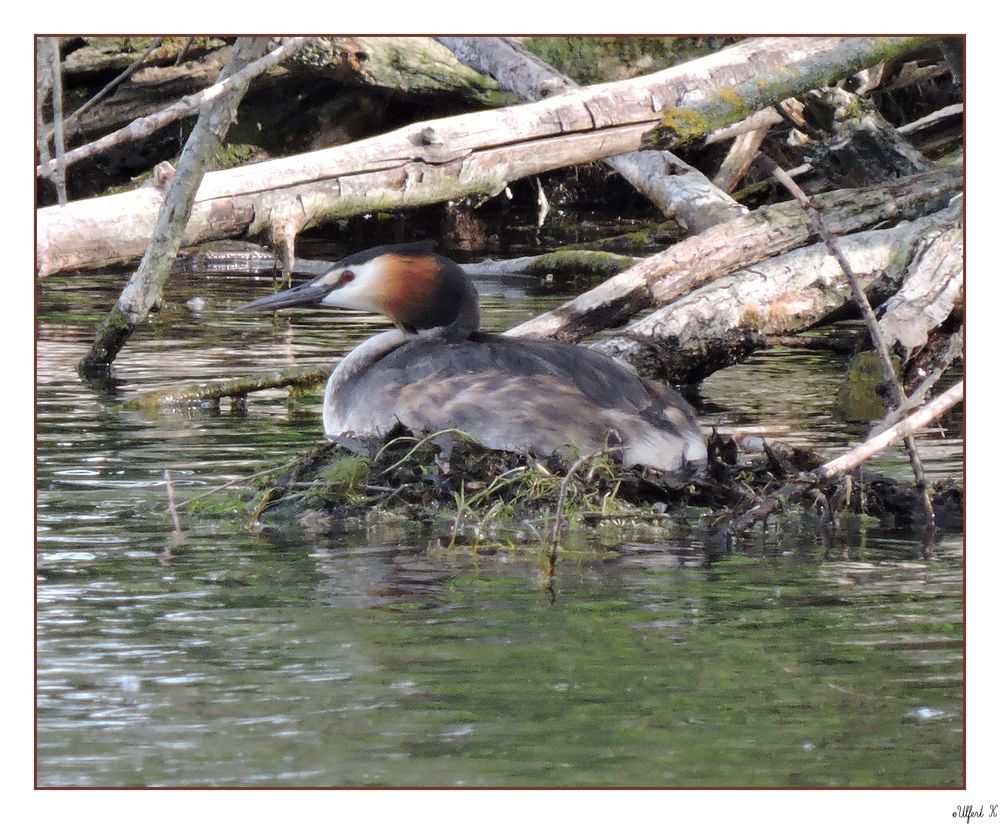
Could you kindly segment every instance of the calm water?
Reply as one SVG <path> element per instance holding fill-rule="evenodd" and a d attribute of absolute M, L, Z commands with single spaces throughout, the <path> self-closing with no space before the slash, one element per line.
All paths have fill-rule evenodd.
<path fill-rule="evenodd" d="M 432 548 L 434 532 L 415 524 L 374 523 L 365 528 L 253 530 L 240 518 L 184 516 L 185 541 L 173 546 L 162 473 L 169 468 L 179 498 L 287 460 L 320 439 L 319 396 L 290 406 L 282 391 L 251 398 L 246 416 L 204 410 L 151 414 L 124 411 L 121 404 L 138 392 L 281 366 L 329 361 L 383 324 L 379 319 L 304 313 L 276 319 L 237 315 L 232 308 L 269 288 L 266 280 L 190 275 L 170 286 L 168 308 L 118 357 L 115 387 L 87 387 L 74 373 L 101 313 L 117 296 L 117 277 L 47 280 L 39 300 L 38 383 L 38 780 L 41 785 L 494 785 L 820 786 L 959 785 L 963 769 L 963 549 L 960 535 L 944 535 L 929 562 L 911 533 L 854 525 L 831 548 L 793 530 L 751 539 L 733 556 L 708 566 L 697 539 L 667 538 L 653 530 L 624 545 L 610 533 L 589 537 L 591 552 L 560 564 L 555 599 L 543 586 L 539 554 L 531 548 L 476 559 Z M 832 454 L 861 432 L 830 415 L 841 364 L 824 355 L 773 352 L 712 377 L 703 388 L 703 423 L 751 428 Z M 529 298 L 518 288 L 499 288 L 484 299 L 487 326 L 500 330 L 559 302 L 558 294 Z M 923 438 L 933 478 L 961 472 L 961 443 L 952 435 Z M 894 452 L 879 467 L 905 477 L 905 460 Z M 185 307 L 194 295 L 207 303 L 200 312 Z"/>

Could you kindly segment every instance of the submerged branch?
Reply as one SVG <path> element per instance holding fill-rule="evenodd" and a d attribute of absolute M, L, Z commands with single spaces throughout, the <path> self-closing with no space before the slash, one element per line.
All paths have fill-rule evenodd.
<path fill-rule="evenodd" d="M 237 108 L 249 84 L 248 79 L 228 87 L 228 92 L 213 95 L 201 112 L 183 150 L 160 210 L 151 237 L 140 264 L 127 283 L 117 301 L 100 325 L 89 353 L 80 361 L 79 368 L 83 374 L 94 374 L 107 369 L 140 323 L 161 299 L 163 286 L 172 269 L 208 160 L 215 155 L 236 115 Z M 239 38 L 222 76 L 232 80 L 240 74 L 240 70 L 262 53 L 267 43 L 266 38 Z"/>
<path fill-rule="evenodd" d="M 126 408 L 140 410 L 188 406 L 210 401 L 216 401 L 224 397 L 244 398 L 249 392 L 286 387 L 306 388 L 325 382 L 329 377 L 333 367 L 303 366 L 261 373 L 229 380 L 193 384 L 185 387 L 144 393 L 126 403 Z"/>

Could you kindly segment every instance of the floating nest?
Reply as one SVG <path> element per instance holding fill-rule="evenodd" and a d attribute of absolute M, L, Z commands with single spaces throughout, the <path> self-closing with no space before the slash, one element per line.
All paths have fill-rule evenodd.
<path fill-rule="evenodd" d="M 463 433 L 449 430 L 422 437 L 399 429 L 377 443 L 343 442 L 323 444 L 259 482 L 250 505 L 254 521 L 274 525 L 296 522 L 315 530 L 344 530 L 378 521 L 430 525 L 441 544 L 481 547 L 519 543 L 558 545 L 567 527 L 654 526 L 660 531 L 703 529 L 707 544 L 718 545 L 720 536 L 727 536 L 730 524 L 793 479 L 802 477 L 823 462 L 816 454 L 759 439 L 739 445 L 731 438 L 713 434 L 709 441 L 709 467 L 701 477 L 680 487 L 653 470 L 623 466 L 604 450 L 586 455 L 567 453 L 543 459 L 485 448 Z M 845 481 L 811 485 L 803 494 L 782 502 L 781 512 L 803 516 L 815 530 L 836 528 L 839 519 L 853 514 L 893 526 L 921 525 L 922 510 L 913 485 L 861 470 Z M 933 498 L 941 527 L 961 527 L 964 498 L 960 485 L 944 484 L 935 488 Z"/>

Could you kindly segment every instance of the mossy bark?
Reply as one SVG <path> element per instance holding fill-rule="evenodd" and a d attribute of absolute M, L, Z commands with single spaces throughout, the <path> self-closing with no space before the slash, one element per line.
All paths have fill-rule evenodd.
<path fill-rule="evenodd" d="M 161 391 L 144 393 L 126 403 L 126 408 L 140 410 L 180 407 L 215 401 L 225 397 L 242 398 L 254 391 L 287 387 L 297 389 L 304 389 L 321 384 L 327 380 L 331 371 L 331 367 L 316 367 L 306 366 L 255 374 L 251 376 L 222 381 L 194 384 L 183 387 Z"/>
<path fill-rule="evenodd" d="M 882 37 L 830 38 L 838 42 L 820 47 L 818 43 L 792 38 L 755 58 L 755 71 L 751 77 L 743 77 L 731 67 L 723 66 L 700 80 L 698 101 L 686 106 L 668 106 L 662 110 L 659 126 L 645 137 L 644 147 L 670 149 L 682 146 L 713 131 L 745 118 L 758 109 L 774 105 L 807 89 L 825 87 L 866 67 L 919 48 L 931 40 L 927 37 L 892 38 Z M 810 60 L 803 61 L 799 53 L 804 48 L 810 50 Z"/>

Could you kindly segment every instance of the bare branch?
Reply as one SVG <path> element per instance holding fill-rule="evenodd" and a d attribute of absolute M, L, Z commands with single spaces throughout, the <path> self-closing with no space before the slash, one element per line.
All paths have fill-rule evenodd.
<path fill-rule="evenodd" d="M 276 65 L 298 51 L 308 42 L 309 38 L 299 37 L 290 39 L 274 50 L 238 73 L 198 93 L 186 96 L 165 109 L 136 121 L 98 140 L 67 152 L 61 163 L 57 160 L 49 162 L 48 166 L 41 164 L 36 168 L 36 175 L 42 175 L 89 157 L 95 156 L 118 144 L 145 137 L 179 119 L 197 112 L 201 106 L 226 94 Z"/>

